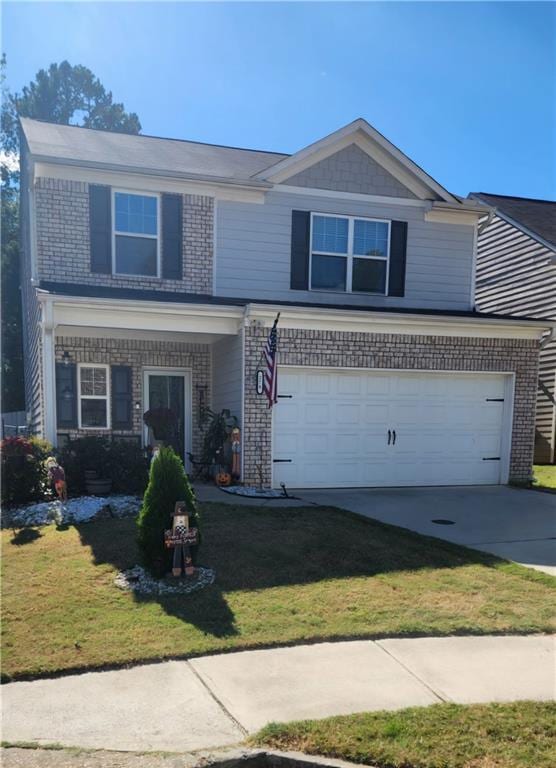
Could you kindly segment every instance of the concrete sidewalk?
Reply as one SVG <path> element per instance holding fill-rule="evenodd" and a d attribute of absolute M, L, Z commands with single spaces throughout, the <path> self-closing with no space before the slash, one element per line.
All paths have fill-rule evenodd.
<path fill-rule="evenodd" d="M 146 665 L 129 669 L 74 675 L 60 678 L 7 684 L 2 687 L 3 739 L 8 742 L 24 741 L 90 748 L 144 751 L 189 751 L 235 744 L 270 721 L 285 721 L 364 711 L 430 705 L 444 700 L 465 703 L 527 699 L 550 700 L 555 696 L 555 637 L 526 636 L 434 638 L 326 643 L 268 650 L 257 650 Z"/>

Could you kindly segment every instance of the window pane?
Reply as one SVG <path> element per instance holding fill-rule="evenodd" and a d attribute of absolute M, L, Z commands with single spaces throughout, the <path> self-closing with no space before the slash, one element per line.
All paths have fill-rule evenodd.
<path fill-rule="evenodd" d="M 313 242 L 312 249 L 316 251 L 322 251 L 334 253 L 347 253 L 348 243 L 348 219 L 333 217 L 313 216 L 313 225 L 312 238 Z"/>
<path fill-rule="evenodd" d="M 137 237 L 116 236 L 116 273 L 139 275 L 156 276 L 157 268 L 157 240 Z"/>
<path fill-rule="evenodd" d="M 383 222 L 376 222 L 361 220 L 354 220 L 354 237 L 353 250 L 354 254 L 372 256 L 387 256 L 388 224 Z"/>
<path fill-rule="evenodd" d="M 346 267 L 347 259 L 342 257 L 313 255 L 311 269 L 311 288 L 315 289 L 334 290 L 345 291 L 346 283 Z"/>
<path fill-rule="evenodd" d="M 352 291 L 385 293 L 386 277 L 386 261 L 369 259 L 360 259 L 354 258 L 353 264 Z"/>
<path fill-rule="evenodd" d="M 92 368 L 93 374 L 93 394 L 99 396 L 104 396 L 107 394 L 106 379 L 106 368 Z"/>
<path fill-rule="evenodd" d="M 107 427 L 107 403 L 105 399 L 83 399 L 81 402 L 81 421 L 82 427 Z"/>
<path fill-rule="evenodd" d="M 81 368 L 80 375 L 80 386 L 82 395 L 94 395 L 93 372 L 93 368 Z"/>
<path fill-rule="evenodd" d="M 115 227 L 117 232 L 127 232 L 139 234 L 157 234 L 157 201 L 155 197 L 129 194 L 125 193 L 115 193 Z"/>

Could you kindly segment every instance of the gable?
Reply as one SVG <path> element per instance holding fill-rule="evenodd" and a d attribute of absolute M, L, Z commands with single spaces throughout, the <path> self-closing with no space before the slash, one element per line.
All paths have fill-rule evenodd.
<path fill-rule="evenodd" d="M 405 198 L 416 198 L 415 194 L 411 191 L 375 160 L 354 143 L 323 159 L 306 169 L 284 180 L 283 183 L 294 186 L 318 188 L 337 191 Z"/>

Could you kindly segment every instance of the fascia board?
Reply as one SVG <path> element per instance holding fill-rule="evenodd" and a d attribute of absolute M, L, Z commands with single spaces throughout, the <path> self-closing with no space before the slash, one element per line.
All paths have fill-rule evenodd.
<path fill-rule="evenodd" d="M 459 337 L 540 339 L 545 332 L 556 325 L 549 321 L 525 321 L 513 318 L 501 319 L 444 316 L 434 317 L 412 314 L 404 314 L 322 309 L 288 308 L 279 305 L 273 306 L 250 304 L 247 308 L 245 323 L 258 319 L 269 325 L 274 321 L 276 314 L 280 312 L 279 325 L 284 328 L 320 330 L 332 330 L 373 333 L 454 336 Z"/>

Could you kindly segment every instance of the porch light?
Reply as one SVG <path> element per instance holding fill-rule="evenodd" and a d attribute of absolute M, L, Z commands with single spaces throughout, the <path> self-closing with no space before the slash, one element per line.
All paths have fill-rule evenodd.
<path fill-rule="evenodd" d="M 134 404 L 134 407 L 136 411 L 139 411 L 141 408 L 141 403 L 138 401 L 137 400 Z"/>

